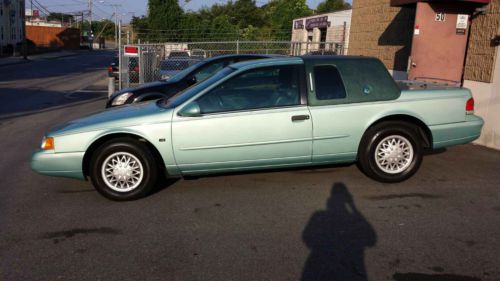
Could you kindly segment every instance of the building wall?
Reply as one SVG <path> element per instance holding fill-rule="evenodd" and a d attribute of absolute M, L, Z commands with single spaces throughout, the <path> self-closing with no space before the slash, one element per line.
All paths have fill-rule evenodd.
<path fill-rule="evenodd" d="M 495 63 L 492 73 L 492 82 L 490 83 L 468 80 L 464 80 L 464 87 L 471 89 L 475 100 L 475 114 L 482 117 L 485 122 L 481 136 L 475 143 L 483 145 L 500 150 L 500 72 L 500 63 L 498 47 L 496 47 L 496 59 L 492 59 Z"/>
<path fill-rule="evenodd" d="M 27 39 L 32 41 L 36 46 L 41 47 L 61 48 L 70 49 L 79 49 L 80 43 L 80 30 L 73 28 L 56 27 L 34 26 L 26 26 L 26 35 Z"/>
<path fill-rule="evenodd" d="M 406 72 L 411 48 L 411 44 L 415 14 L 415 5 L 403 8 L 390 6 L 390 0 L 353 0 L 353 4 L 349 44 L 349 54 L 354 55 L 360 55 L 378 57 L 390 71 Z"/>
<path fill-rule="evenodd" d="M 470 36 L 465 68 L 464 71 L 464 79 L 467 80 L 491 83 L 493 80 L 493 73 L 495 66 L 496 53 L 498 48 L 491 45 L 491 41 L 495 36 L 500 34 L 500 0 L 492 0 L 492 2 L 488 5 L 486 14 L 477 16 L 473 19 L 470 32 Z"/>
<path fill-rule="evenodd" d="M 327 50 L 333 50 L 335 47 L 333 43 L 340 43 L 344 45 L 344 54 L 346 54 L 346 50 L 348 47 L 349 34 L 352 10 L 346 10 L 337 12 L 329 13 L 302 18 L 294 19 L 292 26 L 292 42 L 311 42 L 309 43 L 296 43 L 296 49 L 300 49 L 294 52 L 295 55 L 302 55 L 308 52 L 320 50 L 321 33 L 319 28 L 306 29 L 306 21 L 309 19 L 323 17 L 327 16 L 330 26 L 326 28 L 326 37 L 325 41 L 333 44 L 327 44 L 325 48 Z M 301 20 L 303 21 L 304 27 L 299 29 L 295 29 L 295 22 Z"/>
<path fill-rule="evenodd" d="M 23 39 L 24 0 L 12 0 L 8 1 L 0 1 L 0 46 L 5 46 L 10 44 L 14 45 L 17 43 L 22 41 Z"/>

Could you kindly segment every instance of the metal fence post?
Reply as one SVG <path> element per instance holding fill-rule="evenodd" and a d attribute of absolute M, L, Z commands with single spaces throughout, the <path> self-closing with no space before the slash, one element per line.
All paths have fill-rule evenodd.
<path fill-rule="evenodd" d="M 121 40 L 121 19 L 118 23 L 118 47 L 119 53 L 118 57 L 119 61 L 119 90 L 123 89 L 122 88 L 122 71 L 123 67 L 122 62 L 122 50 L 121 45 L 122 47 Z"/>
<path fill-rule="evenodd" d="M 109 77 L 108 80 L 108 99 L 115 91 L 115 77 Z"/>
<path fill-rule="evenodd" d="M 143 49 L 141 45 L 140 45 L 138 49 L 138 55 L 139 73 L 139 83 L 142 84 L 145 82 L 144 75 L 144 69 L 145 71 L 143 56 Z"/>
<path fill-rule="evenodd" d="M 239 48 L 240 48 L 239 44 L 239 40 L 237 40 L 236 43 L 236 54 L 239 54 Z"/>

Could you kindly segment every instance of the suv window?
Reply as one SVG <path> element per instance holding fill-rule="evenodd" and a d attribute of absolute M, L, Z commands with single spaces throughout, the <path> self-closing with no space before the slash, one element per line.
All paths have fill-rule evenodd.
<path fill-rule="evenodd" d="M 203 114 L 268 108 L 299 105 L 300 101 L 299 80 L 299 70 L 298 66 L 289 65 L 283 66 L 260 68 L 247 71 L 225 82 L 201 97 L 197 101 Z"/>
<path fill-rule="evenodd" d="M 335 66 L 329 65 L 314 66 L 314 81 L 316 98 L 319 100 L 323 100 L 342 99 L 346 98 L 346 91 L 339 72 Z"/>
<path fill-rule="evenodd" d="M 221 61 L 211 64 L 207 65 L 203 67 L 199 70 L 194 73 L 193 75 L 195 78 L 197 83 L 203 81 L 214 74 L 222 69 L 227 65 L 227 61 Z"/>

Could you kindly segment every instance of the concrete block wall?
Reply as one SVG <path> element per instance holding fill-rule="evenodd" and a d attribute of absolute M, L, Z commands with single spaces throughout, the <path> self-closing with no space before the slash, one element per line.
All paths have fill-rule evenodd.
<path fill-rule="evenodd" d="M 473 20 L 471 27 L 466 62 L 464 73 L 464 79 L 467 80 L 489 83 L 493 82 L 493 75 L 495 64 L 496 54 L 498 47 L 492 46 L 491 41 L 495 36 L 500 34 L 500 0 L 493 0 L 487 7 L 486 15 L 477 15 Z"/>
<path fill-rule="evenodd" d="M 401 7 L 390 7 L 390 0 L 354 0 L 349 38 L 349 54 L 354 55 L 360 55 L 377 57 L 382 61 L 388 69 L 398 71 L 406 71 L 411 49 L 411 42 L 412 38 L 415 13 L 415 6 Z"/>

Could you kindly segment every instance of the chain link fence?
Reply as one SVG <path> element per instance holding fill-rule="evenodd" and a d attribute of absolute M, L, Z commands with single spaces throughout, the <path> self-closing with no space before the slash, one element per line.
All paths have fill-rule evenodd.
<path fill-rule="evenodd" d="M 314 42 L 286 41 L 237 41 L 180 42 L 166 43 L 141 43 L 128 45 L 123 43 L 120 44 L 120 73 L 119 88 L 133 87 L 140 84 L 169 78 L 186 68 L 204 59 L 223 55 L 236 54 L 272 54 L 296 56 L 305 55 L 343 55 L 347 54 L 347 49 L 342 42 Z M 123 51 L 131 48 L 134 53 L 131 54 Z"/>

